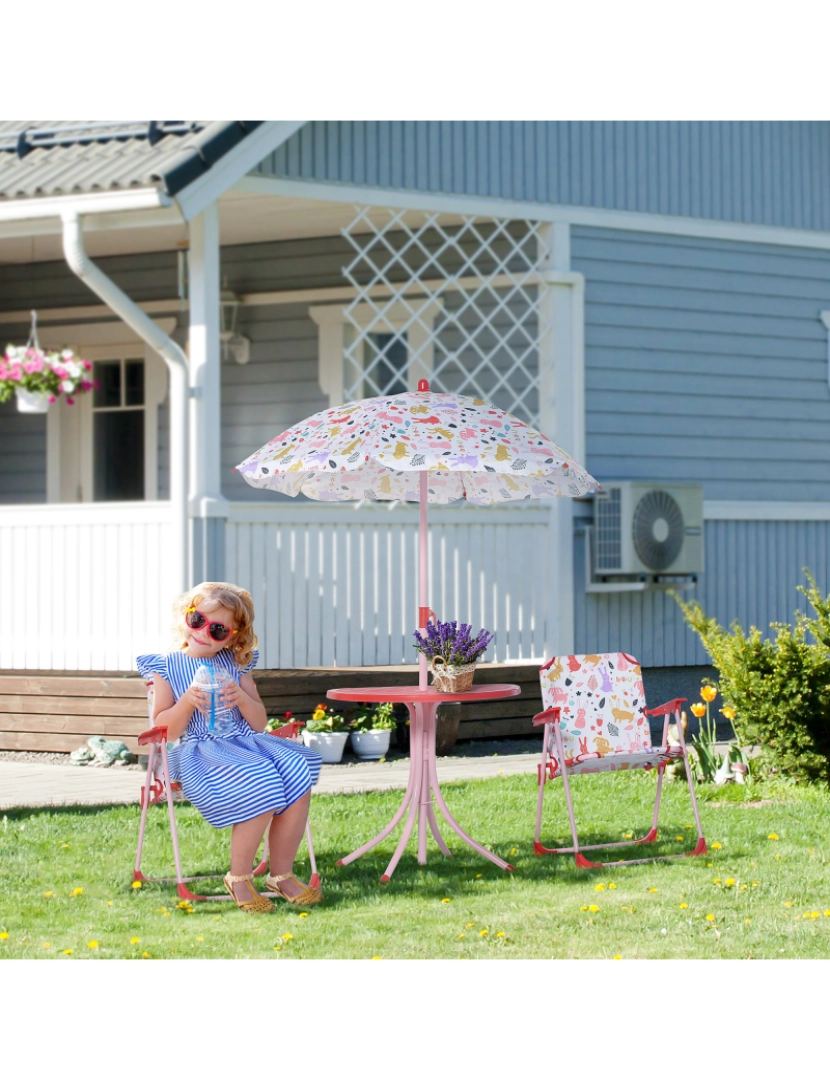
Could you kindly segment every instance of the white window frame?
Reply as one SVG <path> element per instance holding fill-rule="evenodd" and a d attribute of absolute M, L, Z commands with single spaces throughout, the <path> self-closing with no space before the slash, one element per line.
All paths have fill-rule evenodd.
<path fill-rule="evenodd" d="M 158 409 L 167 395 L 167 373 L 164 359 L 120 321 L 82 325 L 47 326 L 39 329 L 39 342 L 44 349 L 70 348 L 79 356 L 92 362 L 103 360 L 144 360 L 145 390 L 144 501 L 156 501 L 158 497 Z M 78 394 L 74 405 L 69 406 L 63 398 L 49 408 L 47 420 L 47 503 L 90 503 L 94 501 L 93 448 L 93 393 Z M 176 327 L 176 319 L 156 319 L 158 325 L 167 335 Z"/>
<path fill-rule="evenodd" d="M 361 368 L 364 363 L 364 345 L 367 334 L 399 333 L 405 328 L 409 359 L 406 371 L 406 380 L 409 390 L 417 390 L 419 380 L 430 378 L 433 367 L 433 330 L 435 319 L 442 309 L 441 299 L 425 298 L 391 303 L 381 301 L 377 308 L 368 302 L 354 306 L 324 305 L 309 307 L 309 315 L 318 327 L 319 383 L 332 408 L 344 403 L 345 359 L 347 348 L 353 360 Z M 413 312 L 418 314 L 413 321 Z"/>

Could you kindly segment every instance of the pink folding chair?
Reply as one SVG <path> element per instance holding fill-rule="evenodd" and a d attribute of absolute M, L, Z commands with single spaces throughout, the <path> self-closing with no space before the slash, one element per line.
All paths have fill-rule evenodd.
<path fill-rule="evenodd" d="M 638 661 L 624 653 L 554 657 L 539 671 L 544 710 L 532 719 L 535 726 L 544 725 L 542 760 L 538 768 L 539 789 L 534 854 L 573 854 L 578 868 L 645 863 L 685 855 L 703 855 L 706 851 L 680 717 L 680 706 L 686 699 L 675 699 L 654 709 L 646 709 L 644 686 Z M 572 775 L 634 769 L 658 769 L 656 797 L 651 829 L 641 838 L 618 842 L 584 845 L 579 843 L 569 779 Z M 658 817 L 664 770 L 669 763 L 683 758 L 698 837 L 695 849 L 668 855 L 603 863 L 588 861 L 583 851 L 652 843 L 658 839 Z M 573 847 L 546 847 L 540 842 L 545 783 L 561 775 L 571 828 Z M 665 716 L 661 746 L 653 749 L 647 716 Z M 674 714 L 680 746 L 668 746 L 670 716 Z"/>
<path fill-rule="evenodd" d="M 133 880 L 141 882 L 176 883 L 179 898 L 191 901 L 216 901 L 234 899 L 229 895 L 198 895 L 187 887 L 189 883 L 220 878 L 222 874 L 201 875 L 190 877 L 183 877 L 173 802 L 182 798 L 181 785 L 171 779 L 168 765 L 167 742 L 167 728 L 163 726 L 152 726 L 138 737 L 139 746 L 148 746 L 148 762 L 145 782 L 141 789 L 141 817 Z M 157 804 L 167 801 L 176 873 L 176 878 L 146 878 L 140 868 L 148 810 L 151 803 Z M 306 824 L 306 837 L 312 874 L 308 884 L 320 888 L 312 842 L 310 823 Z M 297 740 L 302 725 L 294 721 L 270 734 L 279 737 Z M 252 871 L 255 876 L 265 874 L 268 869 L 267 834 L 261 860 Z M 153 725 L 154 683 L 152 678 L 146 681 L 148 709 L 151 725 Z"/>

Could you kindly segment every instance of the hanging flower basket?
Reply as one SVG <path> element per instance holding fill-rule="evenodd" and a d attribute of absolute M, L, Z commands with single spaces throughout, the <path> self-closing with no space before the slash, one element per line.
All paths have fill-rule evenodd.
<path fill-rule="evenodd" d="M 24 346 L 8 345 L 0 361 L 0 403 L 5 403 L 16 395 L 18 411 L 25 413 L 42 413 L 63 394 L 71 406 L 76 395 L 97 388 L 95 381 L 87 378 L 93 367 L 89 361 L 79 358 L 69 349 L 47 352 L 40 347 L 37 337 L 36 313 L 32 311 L 32 327 L 28 343 Z"/>

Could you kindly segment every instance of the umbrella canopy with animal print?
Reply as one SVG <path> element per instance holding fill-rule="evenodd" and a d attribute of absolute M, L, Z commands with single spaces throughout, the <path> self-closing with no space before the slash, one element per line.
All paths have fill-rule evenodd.
<path fill-rule="evenodd" d="M 317 413 L 277 436 L 236 467 L 250 485 L 323 501 L 358 500 L 363 499 L 421 501 L 418 473 L 427 473 L 427 500 L 431 503 L 447 503 L 460 499 L 481 505 L 532 498 L 587 495 L 600 489 L 598 483 L 575 461 L 538 431 L 508 413 L 476 398 L 425 390 L 358 401 Z"/>

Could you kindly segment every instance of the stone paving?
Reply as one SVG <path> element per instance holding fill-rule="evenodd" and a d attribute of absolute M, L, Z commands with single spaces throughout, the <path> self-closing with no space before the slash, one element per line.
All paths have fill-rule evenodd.
<path fill-rule="evenodd" d="M 22 807 L 38 807 L 54 805 L 98 805 L 138 803 L 145 773 L 115 768 L 98 769 L 31 762 L 13 762 L 0 760 L 0 810 Z M 409 759 L 404 758 L 395 761 L 334 765 L 324 765 L 315 792 L 328 793 L 345 793 L 405 789 L 409 771 Z M 440 783 L 523 773 L 535 774 L 538 753 L 526 753 L 500 755 L 439 758 L 436 763 Z"/>

